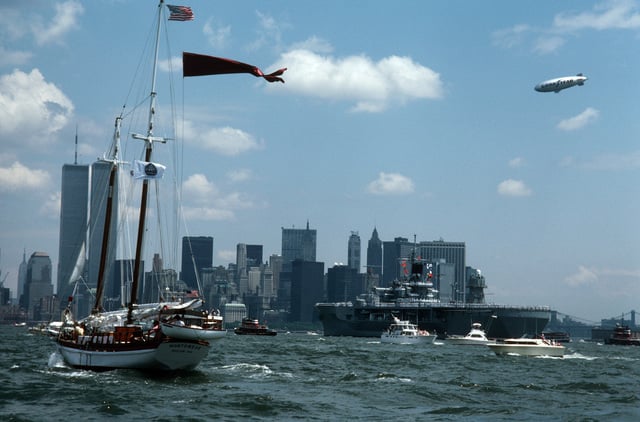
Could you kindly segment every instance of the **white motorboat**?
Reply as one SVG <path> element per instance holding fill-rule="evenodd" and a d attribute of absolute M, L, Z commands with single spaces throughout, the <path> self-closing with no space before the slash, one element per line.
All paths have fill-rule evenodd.
<path fill-rule="evenodd" d="M 563 345 L 541 338 L 532 339 L 528 338 L 513 338 L 486 345 L 498 355 L 513 354 L 528 356 L 542 356 L 563 357 L 566 349 Z"/>
<path fill-rule="evenodd" d="M 464 336 L 460 336 L 452 335 L 446 337 L 446 342 L 451 344 L 460 345 L 478 345 L 482 346 L 495 343 L 495 341 L 487 338 L 485 332 L 482 328 L 481 323 L 473 323 L 470 332 Z"/>
<path fill-rule="evenodd" d="M 419 330 L 418 326 L 408 321 L 402 321 L 395 317 L 394 320 L 390 325 L 387 330 L 382 333 L 380 340 L 383 343 L 411 344 L 420 343 L 433 343 L 436 337 L 436 334 L 431 334 L 427 331 Z"/>
<path fill-rule="evenodd" d="M 174 338 L 186 340 L 201 340 L 206 341 L 224 338 L 227 330 L 223 328 L 223 317 L 218 315 L 213 315 L 205 314 L 201 316 L 194 312 L 180 311 L 180 313 L 175 313 L 173 317 L 167 319 L 160 322 L 160 329 L 164 335 Z"/>

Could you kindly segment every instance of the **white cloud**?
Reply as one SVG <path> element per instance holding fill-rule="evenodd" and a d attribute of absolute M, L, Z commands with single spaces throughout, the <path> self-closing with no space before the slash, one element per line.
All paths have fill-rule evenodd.
<path fill-rule="evenodd" d="M 234 170 L 227 173 L 227 177 L 230 181 L 235 183 L 239 182 L 243 182 L 251 179 L 252 178 L 252 174 L 251 170 L 247 169 L 236 169 L 238 170 Z"/>
<path fill-rule="evenodd" d="M 36 25 L 32 28 L 33 33 L 36 39 L 37 43 L 41 45 L 59 41 L 61 37 L 69 31 L 77 26 L 77 18 L 84 12 L 84 8 L 79 2 L 72 0 L 55 5 L 56 13 L 52 21 L 48 26 Z"/>
<path fill-rule="evenodd" d="M 389 56 L 377 62 L 363 55 L 337 59 L 330 56 L 323 56 L 307 49 L 296 49 L 284 53 L 273 68 L 288 67 L 285 84 L 282 88 L 313 97 L 354 102 L 353 111 L 380 112 L 394 105 L 403 104 L 410 100 L 423 99 L 437 99 L 443 97 L 443 86 L 439 74 L 430 69 L 415 62 L 410 57 Z"/>
<path fill-rule="evenodd" d="M 202 174 L 193 174 L 183 184 L 183 198 L 198 202 L 206 202 L 213 196 L 218 194 L 218 189 L 214 183 L 207 180 L 206 176 Z"/>
<path fill-rule="evenodd" d="M 220 261 L 223 262 L 236 262 L 236 250 L 217 250 L 217 255 Z"/>
<path fill-rule="evenodd" d="M 182 56 L 176 56 L 169 59 L 159 60 L 158 65 L 160 70 L 166 72 L 176 72 L 182 69 Z"/>
<path fill-rule="evenodd" d="M 560 121 L 557 126 L 560 129 L 566 131 L 571 131 L 583 128 L 583 127 L 597 119 L 599 115 L 599 111 L 593 108 L 589 107 L 584 110 L 584 111 L 577 115 L 573 117 Z"/>
<path fill-rule="evenodd" d="M 255 206 L 254 202 L 248 198 L 243 194 L 238 192 L 224 193 L 212 182 L 208 180 L 206 176 L 202 174 L 194 174 L 187 179 L 183 184 L 183 201 L 184 199 L 183 214 L 187 220 L 203 220 L 207 221 L 216 220 L 230 220 L 234 219 L 236 210 L 252 208 Z"/>
<path fill-rule="evenodd" d="M 206 22 L 203 28 L 203 33 L 207 39 L 210 46 L 216 49 L 220 49 L 224 48 L 227 43 L 231 33 L 231 26 L 223 26 L 216 23 L 210 17 Z"/>
<path fill-rule="evenodd" d="M 532 193 L 531 189 L 526 186 L 525 183 L 519 180 L 508 179 L 499 183 L 497 190 L 500 195 L 509 196 L 519 197 L 524 196 L 528 196 Z"/>
<path fill-rule="evenodd" d="M 256 14 L 259 21 L 259 30 L 255 36 L 254 40 L 249 47 L 250 50 L 255 51 L 269 47 L 279 50 L 282 43 L 282 30 L 290 26 L 286 23 L 276 21 L 276 19 L 269 15 L 256 10 Z"/>
<path fill-rule="evenodd" d="M 202 148 L 214 151 L 222 155 L 231 156 L 235 156 L 249 151 L 264 148 L 263 144 L 260 143 L 250 134 L 241 130 L 230 127 L 210 128 L 208 129 L 195 126 L 189 122 L 185 122 L 184 131 L 185 129 L 185 138 L 191 143 Z"/>
<path fill-rule="evenodd" d="M 640 14 L 636 2 L 632 0 L 609 0 L 595 5 L 590 11 L 575 13 L 560 13 L 555 16 L 551 25 L 547 27 L 535 27 L 524 24 L 519 24 L 507 29 L 496 31 L 492 34 L 494 45 L 508 49 L 523 45 L 528 45 L 531 41 L 531 48 L 535 53 L 543 55 L 553 53 L 557 51 L 566 44 L 567 36 L 576 36 L 579 31 L 592 30 L 629 29 L 634 30 L 640 28 Z M 535 40 L 528 41 L 531 36 L 537 36 Z"/>
<path fill-rule="evenodd" d="M 60 215 L 61 197 L 61 192 L 57 190 L 57 192 L 49 194 L 49 197 L 45 201 L 42 206 L 40 210 L 41 214 L 54 219 L 59 219 Z"/>
<path fill-rule="evenodd" d="M 626 154 L 603 154 L 582 165 L 585 168 L 592 170 L 616 170 L 635 169 L 640 168 L 640 151 L 634 151 Z"/>
<path fill-rule="evenodd" d="M 71 101 L 54 84 L 46 82 L 43 76 L 38 69 L 34 69 L 29 73 L 25 73 L 17 69 L 11 74 L 0 77 L 0 129 L 0 138 L 4 139 L 5 143 L 20 145 L 26 143 L 36 147 L 51 141 L 51 135 L 65 126 L 72 115 L 74 107 Z"/>
<path fill-rule="evenodd" d="M 521 44 L 527 34 L 531 31 L 531 26 L 523 24 L 518 24 L 510 28 L 494 31 L 492 35 L 493 43 L 495 45 L 504 48 L 509 49 Z"/>
<path fill-rule="evenodd" d="M 32 170 L 17 161 L 8 167 L 0 167 L 0 191 L 11 192 L 26 190 L 35 190 L 47 186 L 51 178 L 48 172 L 41 170 Z"/>
<path fill-rule="evenodd" d="M 572 286 L 577 286 L 594 283 L 598 281 L 598 276 L 594 270 L 584 267 L 585 266 L 580 266 L 577 272 L 565 278 L 564 282 Z"/>
<path fill-rule="evenodd" d="M 565 39 L 559 36 L 541 36 L 535 41 L 533 49 L 535 53 L 542 54 L 542 55 L 552 53 L 558 50 L 566 43 Z"/>
<path fill-rule="evenodd" d="M 414 184 L 411 179 L 403 175 L 396 173 L 387 173 L 381 172 L 376 180 L 372 181 L 368 186 L 366 190 L 370 193 L 378 195 L 400 195 L 412 193 L 414 190 Z"/>
<path fill-rule="evenodd" d="M 553 24 L 555 28 L 565 31 L 573 31 L 585 29 L 605 30 L 608 29 L 635 29 L 640 28 L 640 14 L 637 9 L 636 2 L 629 0 L 614 0 L 601 3 L 594 6 L 592 11 L 584 12 L 576 14 L 560 14 L 555 16 Z"/>
<path fill-rule="evenodd" d="M 520 157 L 516 157 L 508 161 L 508 166 L 512 168 L 518 168 L 523 166 L 524 164 L 524 159 Z"/>
<path fill-rule="evenodd" d="M 33 55 L 33 53 L 24 51 L 13 51 L 7 50 L 2 46 L 0 44 L 0 66 L 16 66 L 25 64 Z"/>
<path fill-rule="evenodd" d="M 594 267 L 590 268 L 580 265 L 576 273 L 575 273 L 565 277 L 564 282 L 571 286 L 581 286 L 590 284 L 610 282 L 623 283 L 623 279 L 630 280 L 632 284 L 636 285 L 640 280 L 640 270 L 614 269 L 603 268 L 601 269 Z"/>

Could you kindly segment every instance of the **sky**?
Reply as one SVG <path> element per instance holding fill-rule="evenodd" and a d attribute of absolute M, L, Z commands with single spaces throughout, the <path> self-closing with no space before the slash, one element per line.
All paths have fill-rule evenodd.
<path fill-rule="evenodd" d="M 234 263 L 236 243 L 264 244 L 264 257 L 281 252 L 281 227 L 317 229 L 317 259 L 328 267 L 347 261 L 347 242 L 352 230 L 360 234 L 365 264 L 366 246 L 375 226 L 383 241 L 399 237 L 466 242 L 468 265 L 481 270 L 487 281 L 487 302 L 526 305 L 544 305 L 586 322 L 620 316 L 640 307 L 640 200 L 638 196 L 640 181 L 640 104 L 640 1 L 513 1 L 445 2 L 406 0 L 393 3 L 371 0 L 337 1 L 174 1 L 193 8 L 193 22 L 166 22 L 170 50 L 161 50 L 159 80 L 174 74 L 178 134 L 181 142 L 183 215 L 189 236 L 214 236 L 214 265 Z M 22 253 L 47 252 L 52 260 L 55 283 L 58 253 L 61 168 L 74 161 L 76 130 L 78 135 L 78 164 L 90 164 L 110 147 L 115 118 L 127 102 L 158 6 L 154 0 L 22 1 L 0 2 L 0 270 L 14 296 Z M 181 51 L 225 57 L 255 65 L 269 73 L 285 66 L 284 83 L 269 83 L 247 74 L 181 78 Z M 532 88 L 542 80 L 585 73 L 588 82 L 556 93 L 538 93 Z M 158 107 L 168 108 L 171 96 L 158 90 Z"/>

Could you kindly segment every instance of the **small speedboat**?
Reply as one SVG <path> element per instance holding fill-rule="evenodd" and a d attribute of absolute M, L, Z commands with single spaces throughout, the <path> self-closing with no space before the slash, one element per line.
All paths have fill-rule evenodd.
<path fill-rule="evenodd" d="M 542 356 L 563 357 L 566 349 L 563 345 L 541 338 L 529 339 L 531 338 L 512 338 L 499 341 L 493 344 L 488 344 L 487 346 L 498 355 L 513 354 L 528 356 Z"/>
<path fill-rule="evenodd" d="M 453 335 L 445 337 L 446 342 L 450 344 L 461 345 L 480 345 L 482 346 L 495 343 L 495 341 L 488 339 L 485 332 L 482 328 L 481 323 L 473 323 L 469 332 L 464 336 L 459 336 Z"/>
<path fill-rule="evenodd" d="M 417 325 L 412 323 L 409 321 L 402 321 L 395 317 L 393 321 L 388 328 L 388 329 L 383 332 L 380 339 L 381 343 L 413 344 L 418 343 L 433 343 L 436 337 L 436 334 L 431 334 L 427 331 L 419 330 Z"/>

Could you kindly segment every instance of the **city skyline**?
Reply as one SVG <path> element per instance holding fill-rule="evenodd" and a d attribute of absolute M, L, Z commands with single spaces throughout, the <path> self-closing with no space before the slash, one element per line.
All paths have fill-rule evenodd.
<path fill-rule="evenodd" d="M 197 78 L 176 78 L 175 98 L 183 99 L 178 135 L 185 140 L 181 186 L 186 235 L 214 237 L 214 263 L 235 262 L 236 244 L 263 244 L 265 258 L 281 251 L 281 228 L 303 228 L 308 220 L 317 233 L 317 262 L 346 264 L 349 233 L 360 232 L 363 248 L 374 227 L 385 242 L 397 237 L 466 242 L 468 264 L 481 270 L 487 281 L 487 302 L 546 306 L 594 322 L 639 308 L 640 286 L 640 199 L 637 195 L 640 168 L 637 112 L 639 56 L 633 53 L 640 31 L 640 2 L 633 0 L 546 2 L 472 2 L 460 8 L 448 3 L 405 0 L 392 10 L 382 1 L 305 3 L 288 0 L 267 4 L 256 0 L 222 3 L 195 0 L 183 3 L 194 9 L 193 22 L 167 22 L 171 51 L 162 51 L 160 77 L 164 81 L 170 69 L 180 76 L 182 51 L 225 57 L 253 64 L 268 73 L 287 66 L 283 83 L 271 84 L 249 75 L 225 75 Z M 0 3 L 0 142 L 0 266 L 7 285 L 14 291 L 24 250 L 49 253 L 57 286 L 62 165 L 76 162 L 90 166 L 110 145 L 114 119 L 122 110 L 141 51 L 152 1 L 37 1 Z M 553 94 L 533 90 L 542 81 L 581 73 L 589 79 L 583 84 Z M 158 98 L 158 135 L 165 136 L 160 123 L 170 100 L 163 89 Z M 133 149 L 129 128 L 124 127 L 123 150 Z M 167 266 L 177 267 L 176 257 L 163 257 Z"/>

